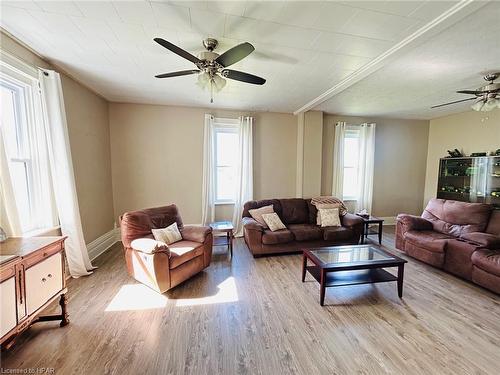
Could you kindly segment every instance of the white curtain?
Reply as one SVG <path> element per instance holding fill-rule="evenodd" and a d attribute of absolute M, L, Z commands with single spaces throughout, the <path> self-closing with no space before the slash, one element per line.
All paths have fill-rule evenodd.
<path fill-rule="evenodd" d="M 360 126 L 359 135 L 359 149 L 358 182 L 358 188 L 356 206 L 356 212 L 357 212 L 363 209 L 370 213 L 372 208 L 373 186 L 374 163 L 375 143 L 375 133 L 376 123 L 365 123 Z"/>
<path fill-rule="evenodd" d="M 71 276 L 75 278 L 90 274 L 93 267 L 90 261 L 84 239 L 77 196 L 70 148 L 64 103 L 60 75 L 56 72 L 48 70 L 39 71 L 39 79 L 41 91 L 44 116 L 44 126 L 53 188 L 62 234 L 68 237 L 65 243 L 65 251 Z"/>
<path fill-rule="evenodd" d="M 242 212 L 244 203 L 253 199 L 253 138 L 252 134 L 253 126 L 253 118 L 240 116 L 239 119 L 239 126 L 238 130 L 239 140 L 239 144 L 237 166 L 237 178 L 235 199 L 233 215 L 233 225 L 235 229 L 235 236 L 239 237 L 243 235 L 242 218 Z"/>
<path fill-rule="evenodd" d="M 215 183 L 214 178 L 215 174 L 214 167 L 214 162 L 215 158 L 214 151 L 214 117 L 209 114 L 205 114 L 204 133 L 203 160 L 202 200 L 202 224 L 206 225 L 214 221 L 215 213 L 215 193 L 214 189 Z"/>
<path fill-rule="evenodd" d="M 10 174 L 8 166 L 8 161 L 4 141 L 2 128 L 0 125 L 0 225 L 8 236 L 22 236 L 22 231 L 17 208 Z"/>
<path fill-rule="evenodd" d="M 333 157 L 333 177 L 332 192 L 332 196 L 343 199 L 343 185 L 344 163 L 344 141 L 346 132 L 347 124 L 344 122 L 337 122 L 335 126 L 334 144 Z"/>

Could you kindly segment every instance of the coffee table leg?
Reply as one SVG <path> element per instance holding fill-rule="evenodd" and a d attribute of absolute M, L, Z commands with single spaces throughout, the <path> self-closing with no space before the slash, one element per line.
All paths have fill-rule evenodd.
<path fill-rule="evenodd" d="M 382 237 L 382 223 L 379 223 L 378 236 L 379 240 L 379 244 L 381 245 Z"/>
<path fill-rule="evenodd" d="M 326 271 L 323 269 L 321 269 L 320 286 L 320 305 L 323 306 L 324 304 L 325 292 L 326 286 L 325 288 L 326 276 Z"/>
<path fill-rule="evenodd" d="M 302 273 L 302 282 L 306 281 L 305 280 L 306 272 L 307 261 L 307 258 L 304 252 L 303 256 Z"/>
<path fill-rule="evenodd" d="M 398 291 L 398 295 L 401 299 L 402 298 L 403 290 L 403 286 L 404 268 L 404 264 L 402 264 L 398 266 L 398 277 L 397 281 Z"/>

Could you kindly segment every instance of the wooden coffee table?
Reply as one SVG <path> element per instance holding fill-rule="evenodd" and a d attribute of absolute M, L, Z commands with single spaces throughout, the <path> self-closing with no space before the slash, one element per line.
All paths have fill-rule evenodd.
<path fill-rule="evenodd" d="M 334 287 L 361 284 L 397 281 L 398 293 L 399 297 L 402 298 L 403 285 L 404 265 L 407 261 L 387 252 L 379 247 L 374 245 L 352 245 L 348 246 L 341 246 L 317 248 L 303 249 L 302 283 L 305 281 L 306 271 L 310 273 L 320 284 L 320 305 L 324 306 L 325 291 L 327 287 Z M 397 277 L 382 268 L 398 267 Z M 308 266 L 308 259 L 314 265 Z"/>

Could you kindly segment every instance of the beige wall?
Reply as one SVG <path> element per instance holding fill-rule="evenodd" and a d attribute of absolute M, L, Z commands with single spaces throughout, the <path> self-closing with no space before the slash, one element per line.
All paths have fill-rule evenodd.
<path fill-rule="evenodd" d="M 447 150 L 457 148 L 467 155 L 473 152 L 489 152 L 494 151 L 500 148 L 500 110 L 497 109 L 490 112 L 479 112 L 471 111 L 435 119 L 430 121 L 430 126 L 427 159 L 427 164 L 425 186 L 425 192 L 423 203 L 425 206 L 429 199 L 436 196 L 439 165 L 439 159 L 448 155 Z"/>
<path fill-rule="evenodd" d="M 324 115 L 323 138 L 322 193 L 327 195 L 331 194 L 333 166 L 334 124 L 339 121 L 344 121 L 350 124 L 360 124 L 366 122 L 375 122 L 377 125 L 376 129 L 373 198 L 373 214 L 382 217 L 392 217 L 402 212 L 413 214 L 421 214 L 425 175 L 429 126 L 429 121 L 352 117 L 346 116 Z"/>
<path fill-rule="evenodd" d="M 107 101 L 66 75 L 62 73 L 62 84 L 65 103 L 71 149 L 79 204 L 85 241 L 90 242 L 113 228 L 114 218 L 112 198 L 110 148 L 108 116 L 108 106 Z M 35 54 L 6 35 L 0 32 L 0 44 L 2 49 L 19 58 L 33 66 L 39 66 L 55 70 L 61 73 L 60 69 L 54 68 Z"/>
<path fill-rule="evenodd" d="M 310 111 L 305 113 L 304 120 L 302 149 L 303 153 L 302 180 L 302 197 L 309 198 L 320 195 L 321 191 L 322 156 L 323 119 L 323 112 L 319 111 Z"/>
<path fill-rule="evenodd" d="M 114 204 L 116 216 L 130 210 L 167 204 L 176 203 L 180 208 L 184 221 L 188 223 L 200 223 L 201 216 L 202 158 L 204 113 L 211 113 L 217 117 L 236 117 L 240 115 L 250 115 L 255 118 L 254 135 L 254 199 L 295 196 L 296 143 L 297 141 L 296 118 L 290 114 L 261 112 L 255 113 L 184 107 L 110 103 L 110 118 Z M 218 218 L 228 218 L 231 211 L 229 207 L 220 207 Z"/>

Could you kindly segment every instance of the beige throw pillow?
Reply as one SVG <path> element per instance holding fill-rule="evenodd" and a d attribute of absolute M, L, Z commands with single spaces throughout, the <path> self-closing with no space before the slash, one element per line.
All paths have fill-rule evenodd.
<path fill-rule="evenodd" d="M 317 225 L 320 226 L 322 225 L 320 213 L 319 209 L 329 209 L 338 208 L 340 212 L 340 204 L 338 203 L 328 203 L 326 204 L 316 204 L 316 207 L 318 211 L 316 221 L 317 219 Z"/>
<path fill-rule="evenodd" d="M 339 214 L 339 208 L 337 207 L 338 208 L 324 209 L 319 209 L 319 211 L 321 218 L 321 227 L 342 226 L 341 225 Z"/>
<path fill-rule="evenodd" d="M 253 209 L 249 210 L 250 215 L 259 223 L 265 227 L 267 227 L 267 225 L 262 217 L 263 214 L 269 214 L 274 212 L 273 205 L 267 205 L 269 206 L 264 206 L 257 209 Z"/>
<path fill-rule="evenodd" d="M 286 229 L 286 227 L 282 222 L 279 217 L 274 211 L 273 213 L 267 214 L 263 214 L 262 217 L 265 222 L 271 231 L 275 231 L 283 229 Z"/>
<path fill-rule="evenodd" d="M 152 229 L 152 233 L 155 240 L 163 242 L 168 245 L 182 240 L 182 236 L 179 230 L 176 222 L 165 228 L 157 229 Z"/>

